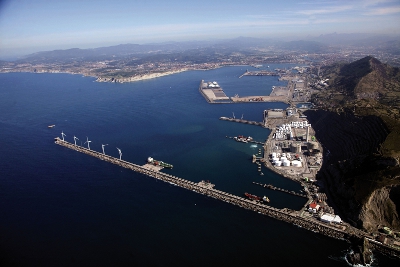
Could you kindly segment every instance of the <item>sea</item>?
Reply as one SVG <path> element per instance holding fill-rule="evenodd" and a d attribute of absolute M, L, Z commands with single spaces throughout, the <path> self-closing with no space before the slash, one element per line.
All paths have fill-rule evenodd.
<path fill-rule="evenodd" d="M 68 74 L 2 73 L 0 80 L 0 266 L 249 266 L 254 264 L 268 266 L 349 266 L 344 257 L 350 246 L 346 241 L 333 239 L 178 187 L 54 144 L 54 139 L 64 133 L 67 141 L 73 143 L 75 135 L 77 145 L 87 146 L 87 139 L 91 149 L 101 152 L 103 144 L 105 154 L 119 157 L 117 148 L 121 149 L 122 159 L 137 164 L 144 164 L 149 156 L 174 165 L 162 171 L 195 182 L 208 179 L 217 189 L 241 196 L 246 192 L 271 198 L 270 205 L 277 208 L 301 209 L 306 199 L 257 186 L 253 182 L 265 183 L 298 192 L 302 189 L 300 185 L 263 167 L 261 176 L 251 159 L 252 155 L 259 153 L 260 145 L 236 142 L 228 137 L 241 135 L 253 137 L 257 141 L 265 141 L 271 131 L 262 127 L 218 120 L 222 116 L 261 121 L 264 109 L 288 107 L 282 103 L 208 104 L 198 89 L 201 80 L 218 82 L 228 96 L 268 95 L 274 86 L 287 84 L 276 77 L 239 76 L 247 70 L 256 70 L 249 66 L 232 66 L 206 71 L 189 71 L 159 78 L 123 84 L 95 82 L 95 78 Z M 398 266 L 398 261 L 376 253 L 373 266 Z M 288 64 L 270 64 L 271 69 L 292 67 Z"/>

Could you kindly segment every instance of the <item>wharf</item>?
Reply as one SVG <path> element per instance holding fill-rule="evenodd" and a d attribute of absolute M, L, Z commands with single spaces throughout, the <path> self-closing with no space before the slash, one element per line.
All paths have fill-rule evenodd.
<path fill-rule="evenodd" d="M 262 122 L 251 121 L 247 120 L 239 119 L 224 117 L 220 117 L 220 120 L 222 120 L 241 123 L 247 124 L 260 126 L 264 126 L 264 123 Z"/>
<path fill-rule="evenodd" d="M 232 102 L 228 96 L 227 97 L 225 93 L 223 90 L 216 82 L 210 83 L 208 83 L 203 80 L 201 80 L 199 87 L 199 91 L 207 101 L 209 103 L 214 103 L 212 104 L 219 103 L 232 103 Z"/>
<path fill-rule="evenodd" d="M 308 198 L 308 196 L 303 194 L 297 193 L 293 191 L 291 191 L 284 189 L 273 186 L 269 184 L 263 184 L 255 182 L 252 183 L 263 187 L 266 188 L 273 190 L 275 190 L 283 192 L 297 196 L 301 197 Z"/>
<path fill-rule="evenodd" d="M 280 76 L 280 74 L 274 71 L 261 70 L 259 71 L 247 71 L 240 76 L 239 78 L 242 78 L 244 76 Z"/>
<path fill-rule="evenodd" d="M 298 226 L 302 228 L 334 238 L 339 239 L 345 239 L 351 236 L 359 238 L 365 237 L 369 237 L 366 233 L 350 226 L 344 227 L 342 226 L 338 227 L 334 225 L 324 223 L 311 218 L 305 218 L 301 217 L 298 211 L 292 211 L 285 209 L 279 209 L 260 203 L 224 192 L 213 188 L 214 185 L 203 181 L 199 183 L 195 183 L 175 176 L 157 171 L 113 157 L 79 146 L 73 144 L 56 137 L 55 144 L 89 155 L 134 171 L 141 174 L 184 188 L 203 195 L 235 205 L 239 207 L 254 211 L 267 216 Z M 400 257 L 400 251 L 394 249 L 383 244 L 375 243 L 375 249 L 382 251 L 389 251 L 392 256 Z"/>
<path fill-rule="evenodd" d="M 264 142 L 261 142 L 253 140 L 248 140 L 245 142 L 242 143 L 252 143 L 257 144 L 264 145 Z M 230 137 L 226 136 L 226 138 L 233 139 L 234 139 L 234 137 Z M 242 141 L 237 141 L 240 142 Z"/>

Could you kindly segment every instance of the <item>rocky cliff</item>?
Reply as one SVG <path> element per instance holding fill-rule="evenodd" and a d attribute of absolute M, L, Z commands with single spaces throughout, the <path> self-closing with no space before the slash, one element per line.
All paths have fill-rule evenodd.
<path fill-rule="evenodd" d="M 379 225 L 384 225 L 400 231 L 400 168 L 399 164 L 400 150 L 400 82 L 399 69 L 388 66 L 371 57 L 367 57 L 358 61 L 345 65 L 330 66 L 325 69 L 325 77 L 331 78 L 329 88 L 316 94 L 313 99 L 321 110 L 304 112 L 316 131 L 316 136 L 322 143 L 326 152 L 324 164 L 317 178 L 324 181 L 328 193 L 343 217 L 356 226 L 371 231 L 375 231 Z"/>
<path fill-rule="evenodd" d="M 339 113 L 320 110 L 318 111 L 309 111 L 305 113 L 316 132 L 316 136 L 323 145 L 327 153 L 324 164 L 317 178 L 323 180 L 327 191 L 344 218 L 361 228 L 372 231 L 379 225 L 386 225 L 396 229 L 400 227 L 399 215 L 400 211 L 400 168 L 397 161 L 393 158 L 382 156 L 379 152 L 380 147 L 390 132 L 381 118 L 374 116 L 358 117 L 351 113 Z"/>
<path fill-rule="evenodd" d="M 369 230 L 375 230 L 378 225 L 386 225 L 396 228 L 400 227 L 399 219 L 400 209 L 400 168 L 396 159 L 379 155 L 380 146 L 388 136 L 389 131 L 383 121 L 377 116 L 358 117 L 350 113 L 337 113 L 319 110 L 320 111 L 309 111 L 305 113 L 316 131 L 316 137 L 323 144 L 326 158 L 323 166 L 317 178 L 324 181 L 326 189 L 344 217 L 357 226 Z"/>

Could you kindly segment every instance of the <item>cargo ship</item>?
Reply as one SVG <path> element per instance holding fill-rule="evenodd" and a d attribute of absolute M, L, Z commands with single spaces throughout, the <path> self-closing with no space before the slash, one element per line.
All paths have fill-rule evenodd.
<path fill-rule="evenodd" d="M 173 166 L 173 165 L 168 163 L 164 163 L 166 162 L 156 160 L 151 157 L 148 157 L 147 162 L 156 166 L 160 166 L 166 168 L 171 168 L 172 170 Z"/>
<path fill-rule="evenodd" d="M 247 193 L 244 193 L 245 196 L 251 200 L 259 201 L 263 200 L 262 201 L 269 203 L 270 201 L 268 197 L 266 196 L 262 197 L 262 198 L 255 195 L 250 194 L 246 192 Z"/>
<path fill-rule="evenodd" d="M 255 195 L 250 194 L 246 192 L 245 191 L 244 195 L 251 200 L 261 201 L 262 199 L 262 198 Z"/>

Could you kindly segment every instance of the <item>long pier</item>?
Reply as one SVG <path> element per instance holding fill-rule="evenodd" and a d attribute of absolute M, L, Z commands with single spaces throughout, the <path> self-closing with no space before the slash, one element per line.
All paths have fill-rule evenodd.
<path fill-rule="evenodd" d="M 293 191 L 291 191 L 284 189 L 273 186 L 269 184 L 263 184 L 255 182 L 252 183 L 263 187 L 266 188 L 273 190 L 279 191 L 290 194 L 301 197 L 308 198 L 308 196 L 304 194 L 297 193 Z"/>
<path fill-rule="evenodd" d="M 264 142 L 261 142 L 253 140 L 248 140 L 245 142 L 243 143 L 252 143 L 262 145 L 264 145 Z M 234 137 L 230 137 L 226 136 L 226 138 L 233 139 L 234 141 Z M 242 141 L 237 141 L 240 142 Z"/>
<path fill-rule="evenodd" d="M 262 122 L 251 121 L 247 120 L 239 119 L 224 117 L 220 117 L 220 120 L 223 120 L 228 121 L 241 123 L 253 125 L 262 126 L 264 127 L 264 123 Z"/>
<path fill-rule="evenodd" d="M 213 186 L 203 181 L 197 183 L 190 181 L 143 166 L 135 164 L 82 147 L 68 142 L 56 137 L 55 144 L 89 155 L 134 171 L 142 174 L 162 181 L 167 182 L 203 195 L 229 203 L 283 221 L 287 222 L 305 229 L 331 237 L 339 239 L 345 239 L 351 236 L 362 238 L 363 236 L 370 237 L 365 233 L 350 226 L 345 227 L 341 225 L 331 225 L 312 219 L 300 217 L 298 212 L 285 209 L 279 209 L 241 197 L 224 192 L 213 188 Z M 382 244 L 385 248 L 390 250 L 391 254 L 400 257 L 400 252 L 387 247 Z M 374 245 L 380 246 L 378 243 Z"/>

